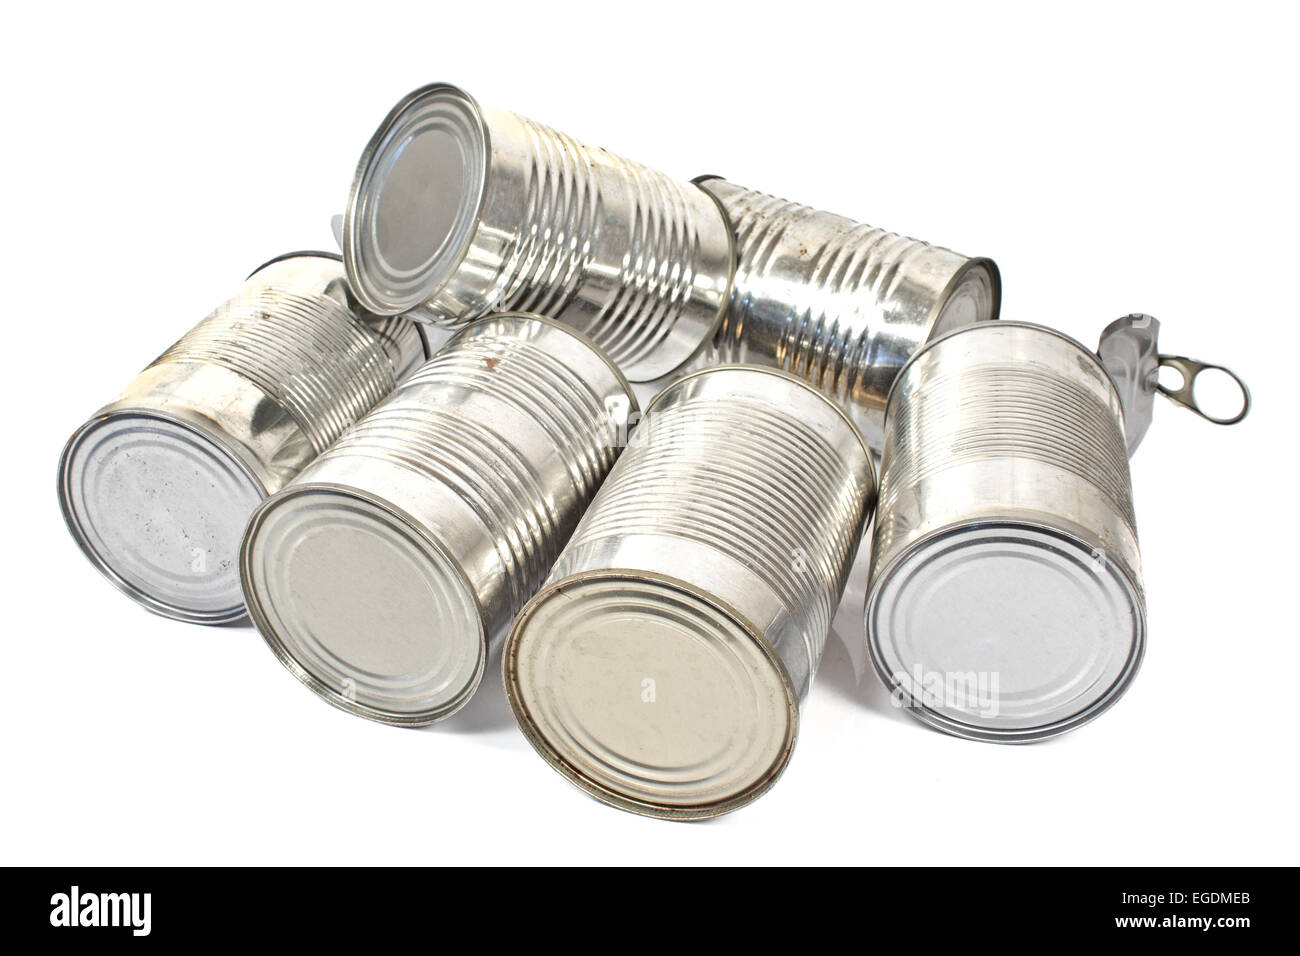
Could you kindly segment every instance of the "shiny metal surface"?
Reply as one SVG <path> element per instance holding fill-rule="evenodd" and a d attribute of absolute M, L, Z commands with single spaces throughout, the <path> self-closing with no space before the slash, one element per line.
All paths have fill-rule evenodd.
<path fill-rule="evenodd" d="M 637 813 L 677 819 L 714 816 L 735 809 L 770 788 L 789 760 L 797 732 L 798 704 L 814 676 L 835 609 L 874 502 L 875 484 L 870 452 L 844 412 L 803 381 L 778 370 L 735 366 L 694 373 L 658 395 L 541 589 L 516 619 L 503 658 L 504 685 L 519 725 L 538 752 L 567 779 L 603 801 Z"/>
<path fill-rule="evenodd" d="M 693 369 L 720 363 L 745 362 L 784 368 L 817 386 L 847 410 L 874 450 L 882 448 L 885 403 L 891 383 L 904 362 L 930 338 L 970 322 L 997 319 L 1000 305 L 1000 276 L 992 259 L 968 258 L 948 250 L 738 186 L 713 176 L 696 180 L 719 199 L 735 228 L 739 261 L 730 306 L 709 348 L 690 362 Z"/>
<path fill-rule="evenodd" d="M 116 586 L 149 609 L 169 617 L 198 623 L 223 624 L 245 616 L 235 560 L 246 521 L 261 498 L 274 492 L 339 435 L 345 427 L 394 388 L 399 374 L 419 359 L 423 350 L 416 327 L 402 319 L 359 318 L 350 306 L 342 263 L 326 254 L 302 253 L 270 262 L 250 276 L 239 295 L 219 307 L 141 373 L 115 400 L 98 411 L 67 443 L 59 465 L 59 499 L 69 529 L 87 556 Z"/>
<path fill-rule="evenodd" d="M 1001 322 L 967 326 L 931 343 L 902 370 L 891 394 L 866 609 L 867 641 L 873 663 L 885 684 L 913 715 L 949 733 L 977 739 L 1013 742 L 1039 739 L 1068 731 L 1096 716 L 1124 692 L 1140 664 L 1145 640 L 1145 603 L 1119 396 L 1095 354 L 1062 334 L 1040 326 Z"/>
<path fill-rule="evenodd" d="M 489 654 L 510 620 L 539 585 L 615 459 L 637 402 L 629 384 L 608 358 L 577 332 L 551 320 L 519 313 L 481 319 L 459 333 L 392 395 L 253 515 L 241 555 L 241 574 L 251 616 L 277 658 L 307 686 L 336 707 L 384 723 L 416 727 L 447 717 L 468 701 L 479 685 Z"/>
<path fill-rule="evenodd" d="M 375 313 L 412 313 L 433 323 L 457 327 L 491 312 L 520 310 L 553 316 L 590 336 L 635 381 L 650 381 L 673 371 L 701 347 L 716 328 L 729 297 L 735 265 L 734 239 L 723 214 L 708 194 L 517 115 L 482 106 L 456 87 L 437 83 L 411 93 L 393 109 L 363 153 L 349 199 L 341 237 L 348 274 L 361 301 Z"/>
<path fill-rule="evenodd" d="M 1098 348 L 1098 357 L 1117 390 L 1122 408 L 1127 453 L 1131 457 L 1150 426 L 1154 410 L 1154 398 L 1158 389 L 1159 356 L 1157 343 L 1159 322 L 1151 316 L 1134 314 L 1115 321 L 1102 330 Z"/>
<path fill-rule="evenodd" d="M 1228 368 L 1182 356 L 1161 354 L 1158 345 L 1160 323 L 1154 317 L 1144 314 L 1130 314 L 1109 324 L 1101 334 L 1098 349 L 1100 361 L 1115 385 L 1123 407 L 1127 452 L 1132 456 L 1150 426 L 1154 410 L 1154 396 L 1161 393 L 1174 404 L 1187 409 L 1215 424 L 1230 425 L 1240 422 L 1248 415 L 1251 405 L 1250 392 L 1244 381 Z M 1235 414 L 1224 416 L 1211 415 L 1198 404 L 1195 391 L 1197 377 L 1207 371 L 1218 371 L 1227 376 L 1240 389 L 1241 405 Z M 1177 387 L 1171 388 L 1159 383 L 1160 367 L 1172 367 L 1181 378 Z"/>

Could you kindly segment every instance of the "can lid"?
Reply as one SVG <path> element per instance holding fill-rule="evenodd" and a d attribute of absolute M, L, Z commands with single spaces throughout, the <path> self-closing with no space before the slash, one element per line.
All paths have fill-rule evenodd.
<path fill-rule="evenodd" d="M 749 802 L 770 787 L 787 764 L 798 728 L 795 691 L 777 654 L 755 629 L 732 610 L 685 583 L 643 571 L 603 570 L 583 573 L 555 582 L 533 599 L 516 620 L 502 663 L 507 695 L 524 734 L 547 761 L 572 782 L 608 804 L 650 816 L 684 819 L 716 816 Z"/>
<path fill-rule="evenodd" d="M 474 592 L 460 565 L 398 508 L 358 490 L 328 485 L 310 484 L 292 487 L 267 501 L 250 522 L 240 561 L 240 570 L 252 619 L 275 654 L 303 683 L 332 704 L 357 715 L 394 725 L 420 726 L 448 716 L 469 700 L 480 682 L 486 663 L 486 627 Z"/>
<path fill-rule="evenodd" d="M 987 258 L 968 259 L 953 277 L 938 301 L 940 305 L 925 339 L 936 338 L 958 328 L 978 322 L 998 320 L 1000 314 L 1001 294 L 1000 272 L 995 262 Z"/>
<path fill-rule="evenodd" d="M 59 500 L 70 531 L 91 561 L 123 591 L 154 612 L 176 619 L 207 624 L 227 623 L 245 617 L 236 559 L 248 517 L 265 496 L 263 486 L 235 454 L 199 427 L 149 411 L 123 410 L 92 419 L 69 440 L 60 463 Z"/>
<path fill-rule="evenodd" d="M 1015 742 L 1045 738 L 1073 729 L 1102 712 L 1124 692 L 1139 666 L 1144 646 L 1145 610 L 1140 591 L 1123 567 L 1080 539 L 1058 531 L 1014 522 L 985 521 L 945 529 L 914 544 L 881 572 L 867 602 L 868 643 L 874 665 L 896 700 L 920 719 L 947 732 L 974 739 Z"/>
<path fill-rule="evenodd" d="M 343 227 L 343 255 L 351 285 L 361 304 L 378 315 L 403 313 L 429 300 L 457 270 L 469 249 L 481 209 L 487 177 L 488 140 L 486 128 L 476 102 L 466 93 L 450 85 L 436 84 L 415 91 L 400 102 L 387 117 L 363 152 L 353 184 Z"/>

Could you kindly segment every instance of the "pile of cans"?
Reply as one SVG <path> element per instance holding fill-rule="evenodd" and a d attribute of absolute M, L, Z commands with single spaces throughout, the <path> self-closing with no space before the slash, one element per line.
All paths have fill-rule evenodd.
<path fill-rule="evenodd" d="M 59 501 L 82 551 L 122 591 L 158 614 L 213 625 L 251 618 L 273 653 L 300 681 L 339 709 L 396 726 L 428 725 L 464 707 L 498 657 L 506 695 L 524 736 L 561 774 L 605 803 L 678 820 L 719 815 L 761 795 L 785 769 L 836 608 L 874 514 L 864 635 L 878 677 L 917 717 L 946 732 L 980 740 L 1029 741 L 1065 732 L 1097 716 L 1129 686 L 1144 653 L 1146 618 L 1128 461 L 1159 389 L 1192 408 L 1191 380 L 1208 365 L 1157 353 L 1155 319 L 1132 315 L 1109 328 L 1098 353 L 1045 326 L 998 321 L 1001 282 L 996 265 L 708 177 L 680 182 L 440 84 L 419 89 L 394 107 L 362 154 L 339 235 L 342 253 L 292 253 L 266 264 L 72 435 L 59 464 Z M 1167 389 L 1156 380 L 1161 364 L 1178 367 L 1184 383 Z M 435 327 L 453 330 L 439 349 L 429 347 Z M 632 381 L 655 396 L 642 411 Z"/>

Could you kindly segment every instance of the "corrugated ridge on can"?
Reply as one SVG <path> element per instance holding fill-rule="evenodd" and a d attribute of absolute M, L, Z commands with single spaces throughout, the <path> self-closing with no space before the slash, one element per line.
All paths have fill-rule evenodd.
<path fill-rule="evenodd" d="M 1094 353 L 1055 330 L 1017 322 L 959 329 L 927 346 L 902 370 L 891 395 L 866 607 L 868 646 L 880 678 L 923 720 L 950 733 L 980 739 L 1019 742 L 1060 734 L 1093 718 L 1122 695 L 1139 666 L 1145 641 L 1145 612 L 1136 526 L 1119 397 Z M 950 689 L 952 674 L 975 675 L 986 684 L 979 699 Z"/>
<path fill-rule="evenodd" d="M 583 276 L 592 263 L 592 233 L 598 224 L 599 192 L 592 170 L 584 160 L 584 147 L 564 134 L 522 117 L 515 117 L 529 144 L 525 181 L 534 187 L 527 193 L 529 201 L 523 210 L 519 241 L 500 265 L 488 300 L 470 307 L 468 311 L 440 318 L 439 324 L 457 327 L 478 318 L 496 302 L 504 308 L 550 315 L 562 312 L 578 293 Z"/>
<path fill-rule="evenodd" d="M 582 569 L 589 547 L 606 538 L 640 534 L 663 535 L 698 541 L 749 567 L 791 610 L 804 661 L 786 663 L 793 674 L 805 678 L 815 670 L 848 570 L 841 557 L 855 548 L 857 502 L 845 496 L 843 459 L 807 425 L 749 402 L 710 401 L 704 414 L 697 407 L 660 406 L 652 423 L 653 440 L 635 446 L 633 463 L 610 477 L 598 503 L 582 521 L 552 574 L 557 578 Z M 814 573 L 790 574 L 793 540 L 812 545 L 803 558 Z M 696 455 L 708 455 L 708 469 L 695 468 Z"/>
<path fill-rule="evenodd" d="M 735 365 L 689 375 L 659 394 L 541 588 L 516 619 L 503 661 L 506 691 L 521 727 L 540 754 L 568 779 L 608 803 L 637 812 L 682 820 L 735 810 L 770 787 L 789 759 L 796 732 L 799 699 L 807 692 L 875 497 L 871 455 L 848 416 L 810 385 L 780 370 Z"/>
<path fill-rule="evenodd" d="M 691 363 L 695 367 L 731 362 L 750 362 L 783 368 L 814 384 L 845 407 L 875 450 L 882 447 L 885 401 L 894 376 L 914 351 L 931 337 L 968 322 L 997 319 L 1000 300 L 1000 277 L 992 260 L 968 258 L 946 249 L 707 176 L 697 180 L 723 204 L 737 236 L 738 265 L 730 307 L 706 351 Z"/>
<path fill-rule="evenodd" d="M 419 726 L 449 716 L 471 699 L 489 655 L 512 616 L 540 584 L 616 456 L 636 398 L 615 365 L 580 333 L 537 315 L 503 314 L 476 322 L 451 339 L 435 356 L 252 517 L 243 548 L 241 571 L 252 617 L 278 659 L 307 686 L 334 705 L 358 715 L 394 725 Z"/>
<path fill-rule="evenodd" d="M 551 315 L 587 334 L 636 381 L 650 381 L 675 369 L 701 347 L 717 325 L 726 304 L 735 267 L 734 242 L 724 214 L 709 194 L 513 113 L 482 107 L 455 87 L 437 84 L 413 92 L 391 112 L 361 157 L 344 224 L 344 255 L 355 290 L 367 307 L 378 312 L 405 312 L 453 329 L 494 311 L 525 310 Z"/>
<path fill-rule="evenodd" d="M 345 306 L 326 296 L 301 295 L 275 288 L 238 296 L 217 309 L 159 357 L 151 366 L 187 362 L 220 365 L 254 382 L 288 410 L 319 453 L 371 407 L 390 393 L 397 385 L 396 371 L 383 347 L 380 335 L 361 325 Z"/>
<path fill-rule="evenodd" d="M 589 329 L 595 338 L 609 341 L 608 350 L 620 365 L 636 368 L 655 364 L 657 352 L 666 345 L 677 314 L 690 307 L 695 282 L 695 250 L 700 230 L 696 214 L 700 204 L 693 206 L 686 200 L 696 198 L 698 191 L 693 186 L 680 184 L 655 171 L 628 165 L 623 172 L 631 194 L 633 228 L 617 296 L 595 319 Z M 703 208 L 711 215 L 718 210 Z"/>
<path fill-rule="evenodd" d="M 993 363 L 958 374 L 927 377 L 924 401 L 913 404 L 915 416 L 899 418 L 889 478 L 881 477 L 880 540 L 886 553 L 894 536 L 885 516 L 893 514 L 892 504 L 901 490 L 917 486 L 936 473 L 978 459 L 1029 459 L 1058 467 L 1100 489 L 1136 536 L 1128 463 L 1120 432 L 1114 426 L 1114 408 L 1099 400 L 1094 392 L 1058 375 L 1048 374 L 1026 363 Z M 938 419 L 963 422 L 960 433 L 932 427 Z"/>

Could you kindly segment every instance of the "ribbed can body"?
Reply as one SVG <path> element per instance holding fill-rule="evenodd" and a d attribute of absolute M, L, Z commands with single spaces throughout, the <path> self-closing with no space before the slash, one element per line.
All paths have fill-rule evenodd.
<path fill-rule="evenodd" d="M 604 349 L 633 381 L 653 381 L 684 363 L 713 334 L 728 300 L 735 266 L 734 242 L 724 215 L 711 197 L 698 189 L 512 113 L 483 107 L 454 87 L 438 85 L 414 92 L 391 113 L 362 157 L 344 225 L 345 257 L 357 295 L 374 311 L 404 312 L 455 328 L 494 311 L 524 310 L 551 316 L 583 332 Z"/>
<path fill-rule="evenodd" d="M 123 590 L 154 611 L 184 620 L 218 624 L 244 616 L 234 559 L 245 522 L 259 499 L 274 492 L 395 387 L 399 376 L 424 352 L 417 328 L 405 319 L 365 316 L 349 297 L 342 262 L 326 254 L 302 253 L 272 261 L 249 277 L 240 293 L 210 314 L 144 370 L 113 402 L 101 409 L 69 441 L 60 464 L 59 497 L 71 531 L 93 562 Z"/>
<path fill-rule="evenodd" d="M 801 699 L 809 688 L 875 497 L 873 466 L 847 429 L 833 430 L 841 421 L 803 389 L 781 378 L 746 369 L 721 369 L 684 380 L 657 400 L 624 456 L 551 572 L 551 581 L 613 565 L 623 556 L 645 555 L 633 560 L 648 570 L 681 576 L 716 594 L 761 629 L 781 657 Z M 734 573 L 716 573 L 720 562 Z M 683 560 L 695 551 L 695 563 Z"/>
<path fill-rule="evenodd" d="M 260 282 L 218 308 L 159 357 L 149 368 L 180 363 L 223 367 L 256 385 L 293 419 L 315 454 L 321 453 L 350 425 L 397 387 L 397 374 L 379 336 L 358 321 L 345 304 L 317 292 L 279 286 L 272 282 Z"/>
<path fill-rule="evenodd" d="M 1000 279 L 996 265 L 989 259 L 972 259 L 933 245 L 758 192 L 715 178 L 704 178 L 700 184 L 723 204 L 737 236 L 738 266 L 730 306 L 709 347 L 690 364 L 694 367 L 730 362 L 746 362 L 780 367 L 814 384 L 846 409 L 874 450 L 883 447 L 885 402 L 896 372 L 927 339 L 969 322 L 997 319 L 1000 301 Z"/>
<path fill-rule="evenodd" d="M 483 319 L 464 330 L 253 516 L 243 550 L 242 573 L 253 619 L 276 654 L 296 675 L 330 702 L 363 716 L 395 724 L 423 724 L 447 716 L 468 700 L 477 686 L 492 643 L 540 583 L 615 459 L 636 401 L 628 383 L 602 352 L 573 330 L 535 315 L 505 314 Z M 349 606 L 374 610 L 348 619 L 319 619 L 323 600 L 346 599 Z M 332 542 L 355 521 L 359 537 L 348 546 Z M 355 567 L 357 549 L 374 547 L 365 567 Z"/>
<path fill-rule="evenodd" d="M 794 708 L 810 684 L 876 495 L 870 452 L 845 414 L 810 386 L 778 370 L 736 366 L 698 373 L 678 381 L 658 396 L 550 574 L 547 584 L 516 622 L 505 660 L 507 692 L 526 733 L 547 759 L 579 785 L 623 808 L 663 816 L 713 815 L 753 798 L 776 778 L 793 742 Z M 672 712 L 626 703 L 621 690 L 643 667 L 660 695 L 672 695 Z M 605 689 L 616 697 L 598 709 L 591 702 Z M 779 675 L 786 697 L 771 693 L 772 675 Z M 755 644 L 769 657 L 766 663 L 752 653 Z"/>
<path fill-rule="evenodd" d="M 1119 397 L 1094 353 L 1051 329 L 1014 323 L 998 323 L 961 329 L 929 344 L 901 373 L 891 396 L 868 591 L 867 640 L 880 676 L 920 716 L 950 732 L 984 739 L 1029 740 L 1070 729 L 1099 712 L 1123 691 L 1140 661 L 1146 627 L 1139 552 Z M 920 683 L 953 672 L 985 674 L 1002 689 L 978 715 L 969 706 L 924 705 Z"/>

